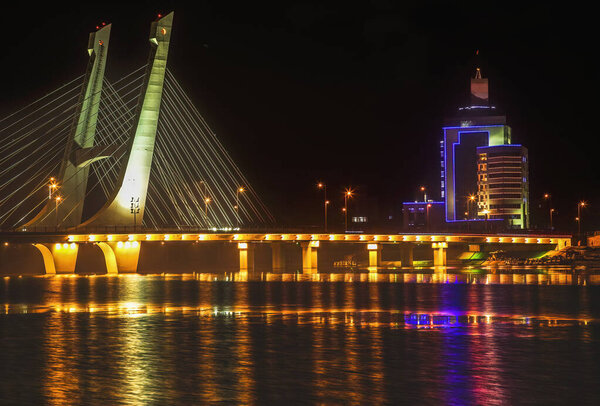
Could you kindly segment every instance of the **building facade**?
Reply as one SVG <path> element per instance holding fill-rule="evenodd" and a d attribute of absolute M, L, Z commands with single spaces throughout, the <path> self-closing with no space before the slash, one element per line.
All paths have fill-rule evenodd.
<path fill-rule="evenodd" d="M 504 220 L 506 228 L 529 228 L 529 198 L 528 153 L 526 148 L 520 145 L 513 144 L 482 147 L 477 147 L 477 217 L 482 218 Z"/>

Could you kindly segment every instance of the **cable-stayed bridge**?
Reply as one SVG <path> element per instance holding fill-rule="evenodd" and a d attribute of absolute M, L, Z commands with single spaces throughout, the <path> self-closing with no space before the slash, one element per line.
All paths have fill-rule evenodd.
<path fill-rule="evenodd" d="M 107 25 L 90 34 L 88 45 L 89 60 L 85 73 L 0 121 L 0 272 L 53 273 L 105 273 L 167 271 L 197 270 L 201 259 L 230 262 L 241 271 L 253 270 L 256 258 L 264 263 L 266 246 L 269 267 L 274 270 L 292 267 L 307 273 L 334 263 L 362 264 L 375 271 L 387 263 L 396 266 L 413 266 L 413 249 L 426 249 L 434 266 L 446 267 L 447 251 L 456 257 L 468 253 L 512 247 L 523 249 L 549 249 L 571 245 L 569 236 L 398 234 L 333 234 L 281 233 L 273 228 L 273 216 L 239 169 L 167 66 L 173 18 L 172 12 L 152 22 L 149 39 L 150 53 L 146 64 L 113 82 L 104 76 L 109 46 L 111 25 Z M 384 248 L 399 255 L 400 261 L 383 261 Z M 268 234 L 248 233 L 248 228 L 272 228 Z M 354 251 L 359 261 L 347 260 L 348 248 Z"/>
<path fill-rule="evenodd" d="M 274 222 L 273 216 L 207 124 L 171 71 L 166 67 L 173 17 L 172 13 L 152 22 L 150 37 L 150 54 L 148 63 L 114 82 L 107 79 L 104 74 L 109 46 L 111 25 L 107 25 L 90 34 L 88 49 L 90 57 L 85 74 L 67 83 L 0 121 L 0 228 L 4 230 L 51 231 L 59 230 L 144 229 L 207 229 L 228 230 L 245 226 L 265 226 Z"/>

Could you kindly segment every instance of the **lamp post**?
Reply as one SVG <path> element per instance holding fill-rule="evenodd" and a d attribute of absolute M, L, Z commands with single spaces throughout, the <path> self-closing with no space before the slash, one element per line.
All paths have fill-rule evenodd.
<path fill-rule="evenodd" d="M 553 214 L 555 211 L 555 209 L 554 208 L 550 208 L 549 212 L 550 222 L 550 231 L 554 230 L 553 229 Z"/>
<path fill-rule="evenodd" d="M 326 233 L 328 228 L 327 221 L 327 214 L 329 201 L 327 199 L 327 193 L 326 184 L 320 182 L 316 185 L 319 189 L 323 189 L 324 193 L 324 217 L 325 231 Z"/>
<path fill-rule="evenodd" d="M 472 209 L 471 205 L 475 203 L 476 197 L 474 194 L 470 194 L 468 197 L 467 204 L 467 209 L 468 215 L 467 219 L 471 219 L 472 217 Z"/>
<path fill-rule="evenodd" d="M 586 202 L 584 201 L 580 201 L 577 206 L 577 212 L 578 232 L 578 237 L 581 241 L 581 209 L 585 207 L 586 206 Z"/>
<path fill-rule="evenodd" d="M 49 192 L 48 199 L 51 200 L 52 198 L 53 191 L 57 188 L 57 184 L 55 182 L 55 178 L 53 177 L 52 176 L 49 180 Z"/>
<path fill-rule="evenodd" d="M 140 210 L 139 197 L 137 197 L 137 199 L 133 197 L 131 197 L 130 211 L 133 216 L 133 229 L 135 234 L 136 228 L 136 223 L 137 225 L 136 217 L 138 213 L 139 215 Z"/>
<path fill-rule="evenodd" d="M 206 197 L 204 200 L 205 204 L 205 215 L 208 222 L 208 205 L 211 201 L 210 197 Z"/>
<path fill-rule="evenodd" d="M 423 201 L 426 202 L 427 200 L 426 188 L 425 186 L 421 186 L 420 189 L 421 192 L 423 192 Z"/>
<path fill-rule="evenodd" d="M 62 197 L 60 196 L 56 196 L 55 199 L 55 215 L 56 225 L 56 229 L 58 229 L 59 222 L 58 219 L 58 206 L 60 203 L 62 199 Z"/>
<path fill-rule="evenodd" d="M 552 211 L 551 196 L 549 193 L 545 193 L 543 197 L 543 198 L 547 203 L 547 207 L 550 212 L 550 230 L 552 230 Z"/>
<path fill-rule="evenodd" d="M 346 188 L 345 192 L 344 193 L 344 204 L 345 224 L 345 231 L 349 230 L 348 229 L 347 224 L 348 213 L 348 209 L 347 205 L 348 203 L 348 199 L 352 197 L 353 195 L 353 190 L 349 189 L 351 188 Z"/>
<path fill-rule="evenodd" d="M 239 213 L 240 204 L 239 197 L 240 193 L 244 193 L 245 192 L 245 188 L 243 187 L 238 187 L 236 190 L 236 203 L 235 207 L 237 216 L 236 215 L 237 220 L 237 224 L 238 228 L 239 228 L 241 221 Z"/>
<path fill-rule="evenodd" d="M 428 203 L 426 206 L 426 229 L 428 232 L 430 227 L 429 224 L 430 224 L 429 219 L 429 209 L 430 209 L 432 205 Z"/>

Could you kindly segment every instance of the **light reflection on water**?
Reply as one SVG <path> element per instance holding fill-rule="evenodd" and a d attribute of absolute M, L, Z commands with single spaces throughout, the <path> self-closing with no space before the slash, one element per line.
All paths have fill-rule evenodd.
<path fill-rule="evenodd" d="M 580 403 L 597 403 L 600 395 L 596 383 L 600 377 L 600 289 L 596 275 L 546 270 L 496 274 L 477 270 L 441 272 L 422 270 L 407 274 L 231 274 L 157 275 L 18 277 L 0 278 L 0 404 L 192 404 L 218 402 L 249 404 L 296 403 L 434 403 L 455 404 L 564 403 L 576 397 Z"/>

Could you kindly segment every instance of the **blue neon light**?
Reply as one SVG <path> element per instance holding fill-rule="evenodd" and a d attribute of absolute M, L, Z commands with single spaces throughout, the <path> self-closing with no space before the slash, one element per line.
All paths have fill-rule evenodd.
<path fill-rule="evenodd" d="M 446 203 L 446 222 L 466 221 L 464 220 L 456 220 L 456 193 L 455 182 L 456 178 L 455 169 L 455 160 L 456 162 L 455 153 L 455 146 L 461 143 L 461 138 L 462 134 L 477 133 L 482 133 L 486 132 L 488 136 L 488 145 L 489 147 L 490 131 L 458 131 L 458 142 L 453 143 L 452 147 L 453 157 L 453 178 L 452 176 L 453 184 L 453 201 L 454 217 L 452 220 L 448 219 L 448 206 L 447 204 L 448 196 L 447 192 L 445 197 Z M 473 126 L 471 127 L 455 127 L 459 129 L 468 128 L 478 128 L 495 127 L 499 126 Z M 446 128 L 444 128 L 444 132 L 445 140 L 446 142 Z M 446 172 L 447 174 L 447 167 L 445 167 Z M 471 219 L 467 221 L 472 221 Z"/>
<path fill-rule="evenodd" d="M 444 202 L 403 202 L 403 205 L 411 205 L 428 204 L 444 204 Z"/>
<path fill-rule="evenodd" d="M 505 125 L 501 124 L 503 125 L 473 125 L 465 127 L 459 126 L 454 126 L 442 127 L 444 130 L 449 129 L 457 129 L 476 128 L 482 128 L 501 127 L 505 127 Z"/>
<path fill-rule="evenodd" d="M 520 144 L 499 144 L 501 145 L 488 146 L 490 145 L 486 146 L 477 147 L 478 149 L 481 148 L 487 148 L 504 147 L 522 147 L 522 145 Z"/>

